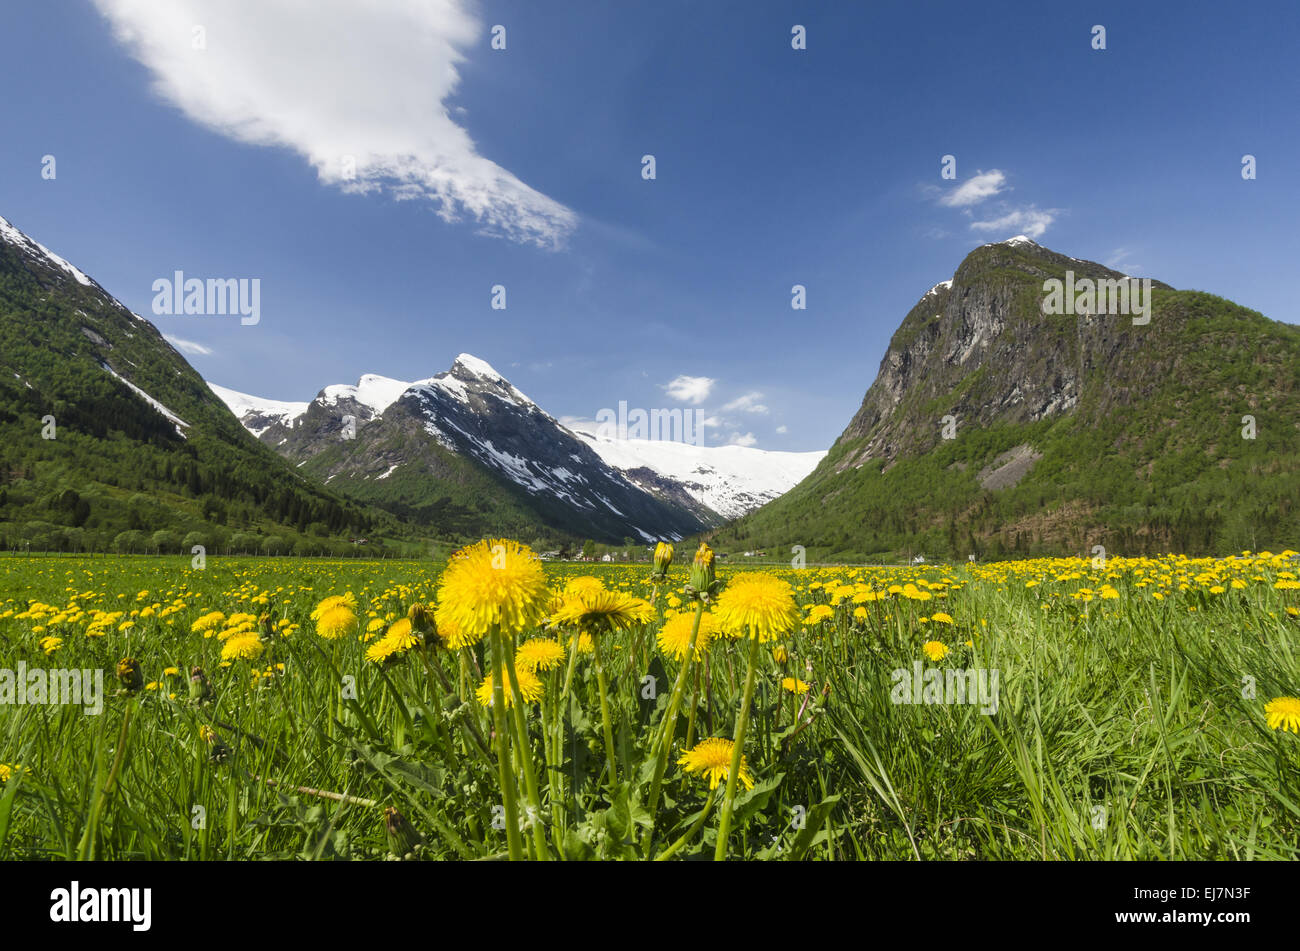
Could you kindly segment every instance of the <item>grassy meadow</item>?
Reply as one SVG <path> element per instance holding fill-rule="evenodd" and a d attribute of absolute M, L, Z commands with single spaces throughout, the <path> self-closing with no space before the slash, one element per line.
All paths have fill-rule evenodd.
<path fill-rule="evenodd" d="M 478 574 L 425 562 L 210 557 L 200 570 L 187 557 L 0 557 L 0 668 L 103 670 L 103 713 L 88 716 L 81 705 L 0 702 L 0 858 L 11 859 L 736 859 L 1296 859 L 1300 841 L 1300 703 L 1300 635 L 1300 563 L 1291 551 L 1216 558 L 1043 559 L 983 564 L 745 570 L 695 565 L 686 551 L 657 580 L 650 565 L 539 563 L 515 548 Z M 742 725 L 740 769 L 732 744 Z"/>

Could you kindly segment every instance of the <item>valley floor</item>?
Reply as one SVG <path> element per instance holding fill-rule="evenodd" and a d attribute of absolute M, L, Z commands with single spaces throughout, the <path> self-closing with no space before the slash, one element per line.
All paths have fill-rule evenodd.
<path fill-rule="evenodd" d="M 0 858 L 211 859 L 336 858 L 416 860 L 544 853 L 569 859 L 713 856 L 739 712 L 750 697 L 726 856 L 753 859 L 1297 859 L 1300 825 L 1300 564 L 1290 551 L 1223 558 L 1051 559 L 955 566 L 718 569 L 722 592 L 760 571 L 790 585 L 797 622 L 758 643 L 715 630 L 715 611 L 704 611 L 695 657 L 682 672 L 695 619 L 680 563 L 656 586 L 646 565 L 545 563 L 549 616 L 501 637 L 522 690 L 494 723 L 491 635 L 463 646 L 439 609 L 441 566 L 420 562 L 213 558 L 196 571 L 187 557 L 0 557 Z M 564 607 L 603 589 L 629 623 L 600 626 Z M 509 736 L 505 774 L 492 741 Z M 520 835 L 507 835 L 504 816 L 519 814 Z"/>

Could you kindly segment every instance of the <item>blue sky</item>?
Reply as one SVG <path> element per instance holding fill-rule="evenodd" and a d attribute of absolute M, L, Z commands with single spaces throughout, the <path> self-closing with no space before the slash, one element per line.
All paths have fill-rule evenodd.
<path fill-rule="evenodd" d="M 856 410 L 904 313 L 975 246 L 1023 233 L 1067 254 L 1231 298 L 1279 320 L 1298 322 L 1292 281 L 1300 261 L 1298 5 L 1182 2 L 1056 3 L 595 2 L 384 1 L 359 18 L 355 2 L 263 0 L 50 0 L 5 11 L 0 215 L 75 264 L 185 347 L 206 379 L 258 396 L 306 401 L 323 386 L 373 372 L 412 381 L 445 370 L 461 350 L 489 361 L 556 417 L 593 418 L 602 407 L 698 407 L 714 420 L 709 441 L 803 450 L 827 448 Z M 180 268 L 189 276 L 261 279 L 261 320 L 151 315 L 152 283 Z M 790 309 L 794 283 L 807 286 L 807 310 Z M 491 287 L 506 286 L 507 310 L 490 309 Z M 956 181 L 940 179 L 943 155 L 956 156 Z M 1255 154 L 1259 178 L 1243 181 L 1241 159 Z M 807 50 L 791 49 L 792 25 L 806 27 Z M 338 156 L 347 152 L 361 171 L 343 180 Z M 657 179 L 642 180 L 641 157 L 655 155 Z M 1093 25 L 1106 26 L 1106 50 L 1091 49 Z M 506 50 L 490 48 L 495 24 L 506 27 Z M 41 177 L 43 155 L 56 157 L 56 179 Z M 202 25 L 206 49 L 194 50 L 193 25 Z"/>

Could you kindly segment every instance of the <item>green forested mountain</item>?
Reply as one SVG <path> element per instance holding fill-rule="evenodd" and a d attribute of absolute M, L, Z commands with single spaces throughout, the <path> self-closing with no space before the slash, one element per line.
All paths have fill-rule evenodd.
<path fill-rule="evenodd" d="M 134 314 L 78 270 L 0 218 L 0 549 L 178 551 L 199 543 L 212 550 L 351 552 L 353 538 L 379 529 L 374 512 L 311 484 L 247 432 L 153 324 Z"/>
<path fill-rule="evenodd" d="M 789 493 L 718 532 L 716 542 L 729 547 L 776 548 L 804 544 L 810 558 L 989 555 L 1088 552 L 1096 545 L 1121 554 L 1300 547 L 1300 330 L 1208 293 L 1178 290 L 1153 281 L 1149 324 L 1110 313 L 1044 314 L 1045 280 L 1120 279 L 1120 273 L 1047 250 L 1020 237 L 971 251 L 949 282 L 935 285 L 904 318 L 856 415 L 816 470 Z"/>

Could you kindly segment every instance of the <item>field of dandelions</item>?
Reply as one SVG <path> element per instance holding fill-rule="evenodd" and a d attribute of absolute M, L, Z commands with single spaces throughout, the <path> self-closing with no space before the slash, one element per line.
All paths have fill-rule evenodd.
<path fill-rule="evenodd" d="M 1295 859 L 1300 848 L 1300 563 L 1291 551 L 1216 558 L 1060 559 L 943 566 L 731 570 L 709 552 L 657 550 L 655 564 L 550 564 L 510 540 L 483 540 L 441 563 L 212 558 L 201 571 L 170 557 L 0 557 L 0 859 L 639 859 Z M 88 716 L 81 706 L 5 701 L 18 669 L 103 669 L 104 712 Z"/>

